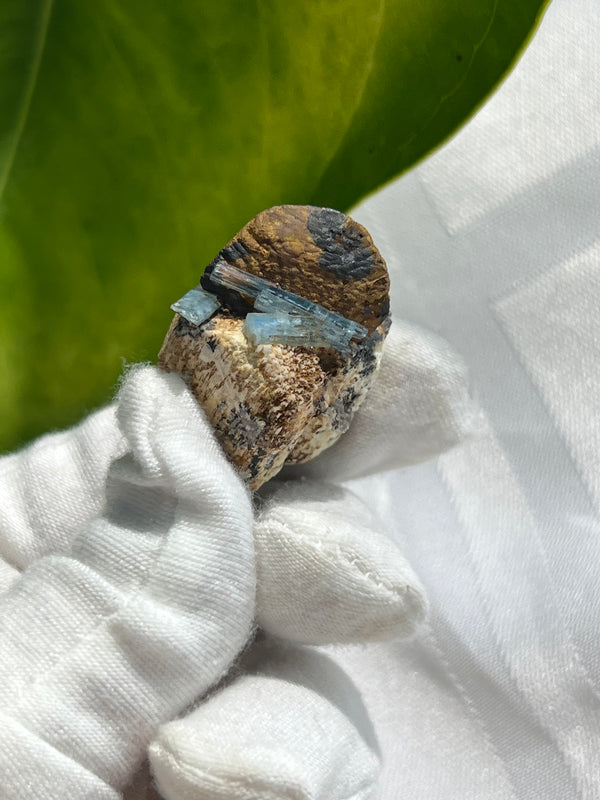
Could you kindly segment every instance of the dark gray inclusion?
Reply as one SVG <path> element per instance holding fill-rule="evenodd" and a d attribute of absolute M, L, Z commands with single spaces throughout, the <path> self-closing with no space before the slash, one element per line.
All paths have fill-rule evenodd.
<path fill-rule="evenodd" d="M 230 263 L 239 258 L 243 259 L 248 255 L 248 251 L 244 244 L 240 241 L 234 241 L 221 250 L 218 258 L 226 261 Z"/>
<path fill-rule="evenodd" d="M 347 218 L 345 214 L 336 210 L 327 208 L 315 208 L 310 212 L 307 224 L 308 229 L 314 242 L 322 251 L 319 261 L 319 266 L 324 270 L 333 274 L 340 279 L 346 279 L 359 280 L 369 275 L 374 265 L 372 249 L 363 242 L 363 237 L 359 231 L 347 230 Z"/>
<path fill-rule="evenodd" d="M 207 327 L 202 325 L 198 326 L 193 325 L 183 317 L 180 315 L 173 332 L 176 337 L 184 337 L 188 336 L 194 339 L 201 337 Z"/>
<path fill-rule="evenodd" d="M 252 305 L 245 300 L 238 292 L 225 288 L 211 281 L 211 275 L 214 268 L 219 262 L 223 260 L 232 265 L 238 259 L 245 259 L 249 254 L 247 249 L 243 243 L 239 241 L 234 241 L 221 250 L 217 256 L 206 268 L 200 280 L 201 286 L 207 291 L 216 294 L 229 309 L 240 316 L 245 316 L 248 312 L 252 310 Z"/>
<path fill-rule="evenodd" d="M 255 418 L 250 408 L 242 403 L 238 408 L 231 411 L 221 429 L 223 433 L 229 440 L 235 448 L 241 449 L 254 444 L 260 435 L 264 426 Z"/>

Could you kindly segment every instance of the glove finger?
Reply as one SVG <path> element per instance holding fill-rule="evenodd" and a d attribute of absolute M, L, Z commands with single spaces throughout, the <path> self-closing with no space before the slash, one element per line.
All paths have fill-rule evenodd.
<path fill-rule="evenodd" d="M 0 560 L 0 596 L 9 589 L 12 584 L 18 579 L 21 573 L 16 569 L 1 559 Z"/>
<path fill-rule="evenodd" d="M 116 422 L 114 406 L 108 406 L 94 413 L 77 426 L 66 431 L 46 435 L 20 451 L 0 458 L 0 558 L 18 570 L 23 570 L 35 560 L 48 554 L 66 552 L 81 527 L 100 512 L 104 503 L 104 484 L 110 463 L 125 453 L 126 443 Z"/>
<path fill-rule="evenodd" d="M 257 621 L 263 629 L 275 635 L 298 642 L 314 644 L 375 641 L 413 634 L 425 617 L 426 603 L 424 592 L 413 570 L 395 546 L 382 532 L 382 525 L 368 508 L 349 490 L 334 485 L 301 480 L 292 481 L 272 489 L 270 498 L 257 520 L 254 529 L 257 571 Z"/>
<path fill-rule="evenodd" d="M 372 800 L 376 797 L 379 765 L 372 729 L 357 690 L 346 675 L 327 657 L 304 648 L 282 648 L 280 653 L 272 645 L 253 660 L 253 674 L 243 675 L 203 703 L 188 716 L 163 726 L 149 750 L 150 761 L 159 791 L 168 800 L 248 800 L 253 797 L 267 800 Z M 356 724 L 360 726 L 371 730 L 366 734 Z"/>
<path fill-rule="evenodd" d="M 146 367 L 130 373 L 119 397 L 118 415 L 133 451 L 110 467 L 106 511 L 81 532 L 69 557 L 47 557 L 33 564 L 1 599 L 0 610 L 0 780 L 4 798 L 18 798 L 35 794 L 46 799 L 89 796 L 110 797 L 129 780 L 158 725 L 178 713 L 220 677 L 249 638 L 254 614 L 254 584 L 251 504 L 246 489 L 222 453 L 200 408 L 181 379 Z"/>
<path fill-rule="evenodd" d="M 409 323 L 394 321 L 386 342 L 380 368 L 375 382 L 362 406 L 357 411 L 350 428 L 334 445 L 311 462 L 287 468 L 285 475 L 290 478 L 299 475 L 336 481 L 362 477 L 376 472 L 403 467 L 429 459 L 454 446 L 473 430 L 476 418 L 473 404 L 468 393 L 466 367 L 444 340 Z"/>

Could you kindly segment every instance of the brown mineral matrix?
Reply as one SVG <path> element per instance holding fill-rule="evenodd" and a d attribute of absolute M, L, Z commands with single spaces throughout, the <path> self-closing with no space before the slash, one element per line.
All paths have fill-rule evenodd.
<path fill-rule="evenodd" d="M 248 223 L 226 246 L 204 272 L 201 283 L 206 290 L 220 294 L 224 308 L 202 325 L 195 326 L 176 314 L 159 355 L 159 366 L 183 375 L 206 412 L 225 451 L 254 491 L 287 464 L 310 460 L 336 441 L 349 426 L 354 413 L 365 397 L 377 369 L 389 324 L 389 280 L 386 265 L 365 228 L 341 212 L 326 208 L 284 205 L 265 210 Z M 212 284 L 210 277 L 214 265 L 222 260 L 249 273 L 271 280 L 286 290 L 302 296 L 367 327 L 370 335 L 341 353 L 332 348 L 294 347 L 276 344 L 254 346 L 244 337 L 243 328 L 245 314 L 252 309 L 250 299 Z"/>

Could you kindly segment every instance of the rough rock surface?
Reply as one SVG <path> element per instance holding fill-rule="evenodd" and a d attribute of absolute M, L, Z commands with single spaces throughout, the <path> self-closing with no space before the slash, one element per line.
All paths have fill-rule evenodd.
<path fill-rule="evenodd" d="M 161 368 L 183 374 L 211 421 L 225 451 L 254 491 L 286 464 L 307 461 L 335 442 L 350 424 L 353 415 L 367 393 L 379 363 L 383 345 L 389 326 L 389 282 L 386 265 L 366 230 L 341 212 L 308 206 L 281 206 L 266 210 L 249 222 L 209 266 L 202 277 L 203 288 L 218 293 L 225 307 L 203 325 L 195 326 L 176 314 L 158 357 Z M 244 315 L 252 308 L 249 299 L 211 284 L 210 273 L 218 259 L 260 276 L 368 327 L 370 335 L 361 342 L 353 342 L 349 351 L 341 353 L 332 348 L 292 347 L 278 344 L 253 346 L 243 334 Z"/>

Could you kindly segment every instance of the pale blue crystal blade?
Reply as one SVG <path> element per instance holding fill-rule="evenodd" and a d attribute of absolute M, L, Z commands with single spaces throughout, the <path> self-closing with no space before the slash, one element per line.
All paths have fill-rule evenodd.
<path fill-rule="evenodd" d="M 306 299 L 277 287 L 268 286 L 261 289 L 256 298 L 254 306 L 257 310 L 267 313 L 302 314 L 306 314 L 318 319 L 318 315 L 314 313 L 315 304 Z"/>
<path fill-rule="evenodd" d="M 356 322 L 349 320 L 342 316 L 331 313 L 323 321 L 321 331 L 322 335 L 326 337 L 331 337 L 334 339 L 347 338 L 349 342 L 352 338 L 363 339 L 368 335 L 368 329 Z"/>
<path fill-rule="evenodd" d="M 320 340 L 340 349 L 346 348 L 352 338 L 363 339 L 369 334 L 367 328 L 296 294 L 286 291 L 272 282 L 245 272 L 223 261 L 219 261 L 212 270 L 210 280 L 218 285 L 256 299 L 254 305 L 256 310 L 271 314 L 301 315 L 314 321 L 312 325 L 304 324 L 312 330 L 313 339 L 315 329 L 319 327 L 321 335 Z M 287 335 L 292 336 L 291 327 Z"/>
<path fill-rule="evenodd" d="M 215 266 L 210 274 L 210 279 L 213 283 L 238 292 L 251 297 L 255 298 L 261 290 L 274 285 L 269 281 L 250 274 L 230 265 L 224 261 L 220 261 Z"/>
<path fill-rule="evenodd" d="M 216 296 L 205 291 L 200 287 L 196 287 L 188 292 L 181 298 L 171 305 L 171 309 L 195 326 L 199 325 L 215 313 L 220 308 L 220 302 Z"/>
<path fill-rule="evenodd" d="M 328 342 L 329 345 L 341 351 L 347 349 L 352 338 L 351 330 L 342 330 L 334 328 L 329 328 L 324 324 L 319 330 L 319 334 L 323 340 Z"/>
<path fill-rule="evenodd" d="M 255 308 L 266 313 L 281 313 L 302 314 L 318 320 L 322 326 L 321 333 L 330 339 L 333 346 L 338 346 L 338 343 L 355 338 L 361 339 L 368 335 L 368 329 L 361 325 L 304 298 L 276 287 L 266 287 L 258 293 L 255 302 Z"/>
<path fill-rule="evenodd" d="M 330 347 L 331 342 L 323 337 L 312 319 L 304 316 L 281 313 L 272 314 L 262 313 L 249 313 L 246 318 L 244 325 L 244 332 L 248 339 L 256 345 L 277 343 L 282 345 L 295 346 Z"/>

